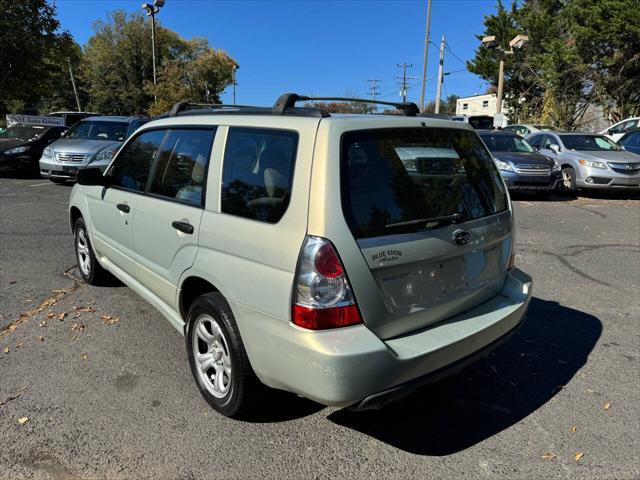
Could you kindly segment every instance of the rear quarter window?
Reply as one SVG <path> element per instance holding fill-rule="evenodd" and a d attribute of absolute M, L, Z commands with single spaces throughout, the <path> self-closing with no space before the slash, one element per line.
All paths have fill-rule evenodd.
<path fill-rule="evenodd" d="M 396 225 L 404 222 L 456 214 L 461 214 L 466 221 L 481 218 L 506 210 L 508 205 L 503 183 L 490 155 L 476 134 L 468 130 L 420 127 L 370 130 L 348 132 L 343 135 L 341 146 L 341 194 L 343 210 L 350 228 L 356 238 L 371 237 L 420 231 L 427 228 L 427 224 Z"/>

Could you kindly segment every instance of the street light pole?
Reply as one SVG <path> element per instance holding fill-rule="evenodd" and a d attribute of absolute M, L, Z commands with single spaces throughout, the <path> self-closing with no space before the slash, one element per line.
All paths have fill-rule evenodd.
<path fill-rule="evenodd" d="M 236 103 L 236 84 L 237 86 L 236 79 L 236 75 L 237 65 L 233 65 L 232 70 L 232 76 L 233 96 L 233 105 L 237 104 Z"/>
<path fill-rule="evenodd" d="M 146 3 L 142 5 L 142 9 L 147 10 L 147 16 L 151 16 L 151 29 L 152 51 L 153 76 L 154 92 L 154 102 L 157 101 L 157 94 L 156 90 L 157 84 L 156 52 L 155 31 L 155 16 L 165 4 L 165 0 L 154 0 L 153 4 Z"/>
<path fill-rule="evenodd" d="M 500 114 L 502 110 L 503 89 L 504 87 L 504 59 L 501 59 L 499 63 L 499 67 L 498 88 L 497 97 L 496 114 Z"/>
<path fill-rule="evenodd" d="M 420 111 L 423 112 L 425 107 L 424 102 L 425 97 L 426 81 L 428 58 L 428 53 L 430 38 L 431 7 L 432 0 L 428 0 L 427 13 L 427 20 L 425 36 L 424 56 L 423 61 L 423 66 L 422 81 L 420 101 Z"/>

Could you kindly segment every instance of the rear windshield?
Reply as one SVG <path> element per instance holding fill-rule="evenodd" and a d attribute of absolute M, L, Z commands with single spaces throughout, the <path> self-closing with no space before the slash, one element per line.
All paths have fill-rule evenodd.
<path fill-rule="evenodd" d="M 611 150 L 618 151 L 622 149 L 618 145 L 604 136 L 588 135 L 559 135 L 566 148 L 570 150 L 583 151 L 607 151 Z"/>
<path fill-rule="evenodd" d="M 487 146 L 491 151 L 508 152 L 516 152 L 531 153 L 535 151 L 527 142 L 520 137 L 515 135 L 495 134 L 481 134 L 480 136 Z"/>
<path fill-rule="evenodd" d="M 506 194 L 499 174 L 490 155 L 476 134 L 467 130 L 438 128 L 397 128 L 347 132 L 343 135 L 341 149 L 343 210 L 355 238 L 371 237 L 418 231 L 443 226 L 440 222 L 411 222 L 425 219 L 455 215 L 463 221 L 484 217 L 506 210 L 508 205 Z"/>

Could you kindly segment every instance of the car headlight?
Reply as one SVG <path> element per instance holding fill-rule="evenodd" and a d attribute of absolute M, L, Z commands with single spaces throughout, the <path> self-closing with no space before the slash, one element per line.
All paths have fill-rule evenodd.
<path fill-rule="evenodd" d="M 553 173 L 554 172 L 557 172 L 561 171 L 562 168 L 560 164 L 556 162 L 555 162 L 552 168 Z"/>
<path fill-rule="evenodd" d="M 48 147 L 44 149 L 42 154 L 42 158 L 49 159 L 53 157 L 53 154 L 51 148 Z"/>
<path fill-rule="evenodd" d="M 587 160 L 582 159 L 578 161 L 580 165 L 594 168 L 605 169 L 607 168 L 604 162 Z"/>
<path fill-rule="evenodd" d="M 115 150 L 113 149 L 106 149 L 101 151 L 97 154 L 93 160 L 95 162 L 110 162 L 113 157 Z"/>
<path fill-rule="evenodd" d="M 11 155 L 23 153 L 29 150 L 31 146 L 19 146 L 21 147 L 16 147 L 5 151 L 5 154 Z"/>
<path fill-rule="evenodd" d="M 494 158 L 494 161 L 499 170 L 505 171 L 509 171 L 513 172 L 515 171 L 513 167 L 507 163 L 500 160 Z"/>

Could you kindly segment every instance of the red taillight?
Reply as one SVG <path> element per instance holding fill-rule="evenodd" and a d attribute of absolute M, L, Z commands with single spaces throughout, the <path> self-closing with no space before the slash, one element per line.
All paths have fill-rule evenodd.
<path fill-rule="evenodd" d="M 294 284 L 292 315 L 292 322 L 301 327 L 313 330 L 336 328 L 357 324 L 363 322 L 343 266 L 331 242 L 319 237 L 307 236 L 300 253 Z"/>
<path fill-rule="evenodd" d="M 344 274 L 344 270 L 331 244 L 328 243 L 321 246 L 316 252 L 314 260 L 315 270 L 321 275 L 328 278 L 334 278 Z"/>
<path fill-rule="evenodd" d="M 330 308 L 317 309 L 294 304 L 292 313 L 293 323 L 301 327 L 313 330 L 317 330 L 335 328 L 358 324 L 362 322 L 359 311 L 356 305 L 349 305 Z"/>

